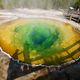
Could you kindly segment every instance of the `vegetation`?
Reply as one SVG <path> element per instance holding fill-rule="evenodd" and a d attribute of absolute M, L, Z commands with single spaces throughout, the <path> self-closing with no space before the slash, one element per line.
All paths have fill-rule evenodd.
<path fill-rule="evenodd" d="M 0 7 L 2 10 L 3 6 L 3 2 L 4 1 L 0 0 Z"/>
<path fill-rule="evenodd" d="M 69 6 L 74 4 L 75 2 L 75 6 L 80 5 L 80 0 L 0 0 L 0 8 L 12 8 L 10 9 L 15 8 L 26 8 L 24 7 L 31 8 L 37 8 L 48 9 L 55 8 L 53 9 L 64 8 L 68 8 Z M 4 4 L 3 5 L 3 3 L 4 3 Z"/>
<path fill-rule="evenodd" d="M 75 4 L 72 6 L 76 9 L 80 8 L 80 0 L 76 0 Z"/>

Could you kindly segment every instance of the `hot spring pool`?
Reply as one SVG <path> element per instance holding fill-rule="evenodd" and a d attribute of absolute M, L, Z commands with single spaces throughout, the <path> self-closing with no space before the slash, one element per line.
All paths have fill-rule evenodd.
<path fill-rule="evenodd" d="M 5 23 L 0 25 L 0 46 L 3 50 L 4 51 L 9 54 L 15 59 L 17 59 L 23 62 L 30 64 L 37 64 L 54 65 L 59 65 L 70 61 L 79 57 L 80 53 L 80 33 L 77 32 L 71 24 L 63 22 L 58 20 L 44 19 L 35 19 L 37 18 L 30 19 L 26 19 L 20 18 L 22 19 L 18 19 L 11 21 Z"/>

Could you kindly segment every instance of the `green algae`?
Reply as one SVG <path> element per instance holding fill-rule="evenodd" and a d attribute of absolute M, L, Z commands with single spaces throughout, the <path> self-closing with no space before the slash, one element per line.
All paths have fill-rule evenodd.
<path fill-rule="evenodd" d="M 60 47 L 60 44 L 62 40 L 62 36 L 60 31 L 59 28 L 58 28 L 54 25 L 49 25 L 51 24 L 47 23 L 46 24 L 42 22 L 33 22 L 31 23 L 31 22 L 23 25 L 20 25 L 16 26 L 14 30 L 13 31 L 14 33 L 13 34 L 12 41 L 16 48 L 19 49 L 20 47 L 20 45 L 23 49 L 24 57 L 26 62 L 27 60 L 28 64 L 30 62 L 29 58 L 29 54 L 32 50 L 36 50 L 37 51 L 37 55 L 38 54 L 44 58 L 48 56 L 48 57 L 62 51 L 62 47 Z"/>

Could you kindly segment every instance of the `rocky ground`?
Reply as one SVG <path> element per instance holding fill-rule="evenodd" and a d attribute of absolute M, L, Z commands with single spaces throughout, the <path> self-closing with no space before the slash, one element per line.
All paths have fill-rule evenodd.
<path fill-rule="evenodd" d="M 8 56 L 4 54 L 0 51 L 0 80 L 6 80 L 7 76 L 7 72 L 9 63 L 9 57 Z"/>
<path fill-rule="evenodd" d="M 6 54 L 0 51 L 0 80 L 6 80 L 8 75 L 7 76 L 8 72 L 7 73 L 8 70 L 10 59 Z M 46 68 L 44 68 L 39 70 L 38 70 L 27 75 L 25 75 L 21 77 L 14 79 L 17 80 L 23 80 L 21 79 L 26 80 L 36 80 L 38 77 L 46 75 L 48 72 Z"/>

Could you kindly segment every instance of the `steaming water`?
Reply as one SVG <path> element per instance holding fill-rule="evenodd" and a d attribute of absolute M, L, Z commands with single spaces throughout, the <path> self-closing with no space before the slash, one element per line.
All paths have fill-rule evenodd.
<path fill-rule="evenodd" d="M 76 26 L 75 27 L 78 27 L 79 29 L 80 25 L 71 21 L 66 20 L 64 16 L 64 12 L 60 11 L 60 10 L 52 10 L 52 9 L 51 10 L 43 10 L 43 9 L 28 9 L 28 8 L 16 8 L 16 9 L 11 9 L 11 10 L 0 10 L 0 24 L 6 22 L 7 21 L 13 20 L 18 18 L 48 18 L 48 19 L 56 19 L 64 22 L 67 22 L 69 23 Z M 80 29 L 79 30 L 80 30 Z"/>
<path fill-rule="evenodd" d="M 18 9 L 6 10 L 0 10 L 0 16 L 1 14 L 0 19 L 5 19 L 9 20 L 10 19 L 23 18 L 51 18 L 49 19 L 58 18 L 63 18 L 64 20 L 63 12 L 55 10 L 46 10 L 36 9 L 32 9 L 30 10 L 26 8 L 20 9 L 22 8 L 16 8 Z"/>

